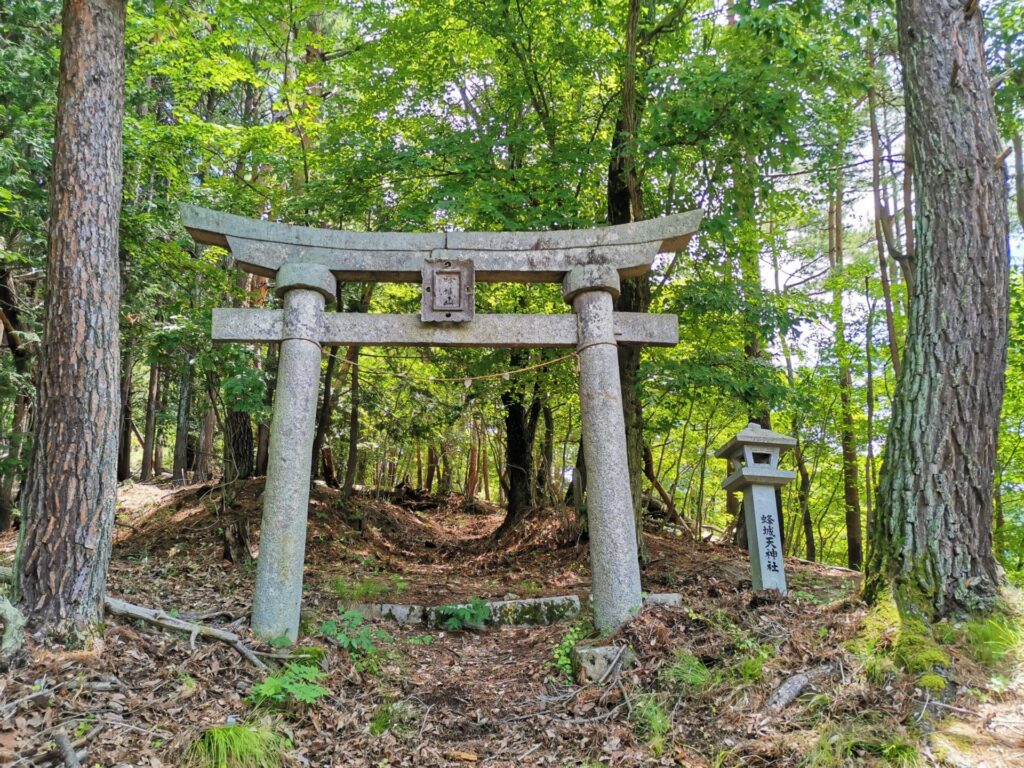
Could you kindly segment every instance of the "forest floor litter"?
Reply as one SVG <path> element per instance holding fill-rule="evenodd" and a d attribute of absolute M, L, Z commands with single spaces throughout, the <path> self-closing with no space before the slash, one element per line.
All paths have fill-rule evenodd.
<path fill-rule="evenodd" d="M 352 615 L 350 605 L 385 602 L 434 606 L 576 594 L 585 606 L 589 586 L 587 545 L 567 510 L 545 510 L 497 541 L 493 536 L 504 515 L 486 502 L 415 495 L 378 498 L 363 492 L 346 504 L 337 491 L 318 485 L 311 496 L 302 637 L 292 649 L 256 642 L 246 626 L 256 568 L 226 561 L 223 532 L 229 524 L 250 525 L 256 543 L 263 481 L 237 483 L 230 514 L 223 513 L 221 486 L 133 485 L 121 489 L 108 596 L 236 634 L 273 670 L 302 660 L 322 668 L 325 694 L 308 704 L 289 699 L 277 706 L 253 706 L 252 691 L 269 673 L 248 662 L 228 643 L 109 615 L 95 648 L 57 652 L 33 647 L 30 664 L 0 676 L 0 766 L 61 766 L 60 743 L 79 751 L 85 766 L 182 766 L 189 746 L 210 726 L 247 722 L 267 724 L 292 743 L 284 764 L 316 766 L 573 766 L 1024 765 L 1024 679 L 1007 670 L 998 675 L 953 650 L 946 690 L 922 687 L 914 675 L 894 673 L 872 683 L 852 644 L 868 611 L 857 598 L 858 576 L 843 569 L 786 560 L 791 594 L 752 593 L 746 555 L 732 546 L 648 531 L 644 591 L 682 594 L 681 606 L 651 605 L 604 643 L 630 647 L 637 663 L 618 667 L 600 684 L 578 685 L 566 677 L 567 648 L 589 633 L 577 617 L 548 626 L 474 630 L 460 613 L 451 628 L 430 629 Z M 0 564 L 10 564 L 17 538 L 14 531 L 0 538 Z"/>

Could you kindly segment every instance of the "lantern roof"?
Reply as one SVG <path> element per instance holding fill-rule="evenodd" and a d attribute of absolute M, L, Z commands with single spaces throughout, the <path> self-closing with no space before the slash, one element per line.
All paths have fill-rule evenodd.
<path fill-rule="evenodd" d="M 745 446 L 760 447 L 777 447 L 783 452 L 797 445 L 797 439 L 764 428 L 755 422 L 751 422 L 724 446 L 715 453 L 717 458 L 729 458 L 740 448 Z"/>

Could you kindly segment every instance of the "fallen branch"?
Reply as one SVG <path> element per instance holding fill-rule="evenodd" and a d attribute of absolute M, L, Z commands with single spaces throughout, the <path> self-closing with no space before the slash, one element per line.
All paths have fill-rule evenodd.
<path fill-rule="evenodd" d="M 161 610 L 138 606 L 119 599 L 107 596 L 104 600 L 106 610 L 115 615 L 138 619 L 164 628 L 186 632 L 193 638 L 197 636 L 209 637 L 226 643 L 231 646 L 250 663 L 261 669 L 266 669 L 267 665 L 258 658 L 251 648 L 246 646 L 238 635 L 216 628 L 191 622 L 172 616 Z"/>
<path fill-rule="evenodd" d="M 769 713 L 777 713 L 782 711 L 792 703 L 815 679 L 824 675 L 831 671 L 831 665 L 823 665 L 813 669 L 798 673 L 786 679 L 770 696 L 765 708 Z"/>
<path fill-rule="evenodd" d="M 61 757 L 63 759 L 65 768 L 81 768 L 81 764 L 77 755 L 74 747 L 68 737 L 62 730 L 58 730 L 52 735 L 56 744 Z"/>

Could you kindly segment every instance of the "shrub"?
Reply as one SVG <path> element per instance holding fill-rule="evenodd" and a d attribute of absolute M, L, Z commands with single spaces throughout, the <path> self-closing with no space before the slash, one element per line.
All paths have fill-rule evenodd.
<path fill-rule="evenodd" d="M 484 623 L 490 616 L 490 607 L 488 603 L 479 597 L 474 597 L 468 604 L 458 605 L 442 605 L 435 609 L 436 620 L 446 629 L 453 631 L 465 629 L 479 629 L 483 627 Z"/>
<path fill-rule="evenodd" d="M 327 676 L 317 667 L 299 663 L 290 663 L 278 674 L 268 676 L 263 682 L 253 686 L 249 699 L 257 707 L 268 705 L 282 708 L 294 705 L 313 704 L 320 698 L 329 694 L 328 690 L 317 683 Z"/>
<path fill-rule="evenodd" d="M 393 642 L 394 638 L 390 633 L 367 624 L 362 613 L 356 610 L 348 610 L 343 613 L 337 621 L 332 620 L 325 622 L 318 628 L 317 633 L 328 638 L 349 654 L 358 669 L 366 669 L 374 666 L 381 651 L 378 644 Z"/>
<path fill-rule="evenodd" d="M 293 747 L 286 738 L 270 728 L 236 724 L 209 728 L 190 747 L 185 756 L 183 765 L 187 768 L 280 768 L 286 764 L 286 754 Z"/>

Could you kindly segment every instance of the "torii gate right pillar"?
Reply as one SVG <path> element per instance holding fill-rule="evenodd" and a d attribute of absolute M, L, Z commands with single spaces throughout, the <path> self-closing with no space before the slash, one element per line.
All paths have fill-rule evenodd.
<path fill-rule="evenodd" d="M 636 527 L 629 479 L 628 462 L 616 342 L 613 323 L 613 303 L 620 293 L 619 275 L 613 267 L 601 265 L 575 266 L 563 280 L 563 297 L 572 306 L 577 318 L 582 438 L 587 467 L 587 508 L 592 580 L 592 594 L 595 625 L 599 631 L 613 631 L 641 608 L 642 603 Z"/>

